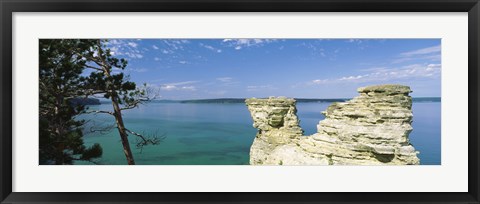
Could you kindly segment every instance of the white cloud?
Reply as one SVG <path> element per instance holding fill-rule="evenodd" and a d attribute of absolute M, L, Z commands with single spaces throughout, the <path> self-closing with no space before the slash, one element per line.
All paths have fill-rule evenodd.
<path fill-rule="evenodd" d="M 163 54 L 169 54 L 173 53 L 173 51 L 164 49 L 162 51 Z"/>
<path fill-rule="evenodd" d="M 133 42 L 128 42 L 128 45 L 134 48 L 135 48 L 139 45 L 137 43 Z"/>
<path fill-rule="evenodd" d="M 231 82 L 232 80 L 232 78 L 230 77 L 221 77 L 219 78 L 215 78 L 219 81 L 224 82 Z"/>
<path fill-rule="evenodd" d="M 157 57 L 155 57 L 154 60 L 156 61 L 160 61 L 161 59 Z"/>
<path fill-rule="evenodd" d="M 174 54 L 177 58 L 179 54 L 176 52 L 185 50 L 185 49 L 184 45 L 190 43 L 188 40 L 178 40 L 166 39 L 160 41 L 162 49 L 159 47 L 155 45 L 151 46 L 156 50 L 160 50 L 161 53 L 166 54 L 170 54 L 168 55 Z"/>
<path fill-rule="evenodd" d="M 181 89 L 184 90 L 195 91 L 196 89 L 196 87 L 194 86 L 182 86 Z"/>
<path fill-rule="evenodd" d="M 324 84 L 329 82 L 329 80 L 327 79 L 321 79 L 323 80 L 319 79 L 315 79 L 317 80 L 313 80 L 312 83 L 317 84 Z"/>
<path fill-rule="evenodd" d="M 239 50 L 242 49 L 246 47 L 250 47 L 254 46 L 258 47 L 270 43 L 278 41 L 275 39 L 225 39 L 222 41 L 226 46 L 230 47 L 234 47 L 235 50 Z"/>
<path fill-rule="evenodd" d="M 355 44 L 357 49 L 363 50 L 369 47 L 369 43 L 367 43 L 371 40 L 367 39 L 349 39 L 345 41 L 345 42 L 353 44 Z M 378 40 L 374 40 L 377 41 L 378 43 Z"/>
<path fill-rule="evenodd" d="M 351 43 L 355 43 L 360 44 L 364 42 L 364 40 L 360 39 L 348 39 L 347 42 Z"/>
<path fill-rule="evenodd" d="M 437 53 L 441 51 L 441 47 L 440 45 L 436 45 L 438 46 L 429 47 L 412 51 L 406 52 L 399 54 L 402 56 L 409 56 L 422 55 L 434 53 Z"/>
<path fill-rule="evenodd" d="M 375 82 L 383 82 L 387 81 L 409 79 L 422 78 L 426 78 L 439 77 L 441 73 L 441 64 L 414 64 L 396 68 L 378 68 L 364 69 L 370 71 L 370 73 L 359 75 L 352 75 L 331 79 L 316 79 L 311 81 L 306 84 L 308 85 L 318 85 L 322 84 L 349 83 Z"/>
<path fill-rule="evenodd" d="M 210 45 L 206 45 L 202 43 L 199 44 L 199 45 L 205 48 L 218 53 L 220 53 L 223 51 L 220 49 L 218 49 Z"/>
<path fill-rule="evenodd" d="M 161 89 L 164 90 L 168 91 L 177 89 L 177 87 L 173 85 L 165 85 L 161 86 Z"/>
<path fill-rule="evenodd" d="M 180 86 L 168 85 L 164 85 L 160 87 L 161 90 L 168 91 L 174 91 L 178 90 L 189 91 L 196 91 L 196 87 L 194 86 Z"/>
<path fill-rule="evenodd" d="M 129 59 L 139 59 L 143 58 L 143 54 L 145 50 L 141 49 L 138 44 L 134 42 L 136 40 L 134 40 L 112 39 L 114 40 L 109 40 L 106 42 L 106 46 L 110 49 L 112 55 Z"/>
<path fill-rule="evenodd" d="M 155 52 L 157 57 L 156 61 L 162 61 L 164 67 L 177 67 L 186 64 L 196 64 L 194 63 L 200 60 L 204 60 L 196 57 L 196 49 L 186 49 L 191 48 L 190 41 L 181 39 L 164 39 L 157 41 L 157 45 L 156 45 L 159 49 Z M 168 56 L 169 57 L 165 57 L 165 55 Z"/>
<path fill-rule="evenodd" d="M 324 57 L 328 56 L 326 54 L 325 48 L 324 50 L 319 43 L 320 41 L 313 41 L 309 42 L 304 42 L 297 45 L 297 46 L 304 47 L 310 50 L 311 55 L 316 58 L 316 57 L 321 56 L 319 57 Z"/>
<path fill-rule="evenodd" d="M 174 51 L 177 50 L 184 50 L 184 46 L 182 45 L 190 43 L 188 40 L 178 40 L 168 39 L 166 40 L 162 40 L 162 42 L 172 50 Z"/>
<path fill-rule="evenodd" d="M 339 79 L 340 81 L 345 80 L 356 80 L 361 79 L 366 76 L 368 75 L 362 75 L 364 76 L 360 75 L 356 75 L 358 76 L 353 76 L 343 77 Z"/>
<path fill-rule="evenodd" d="M 441 45 L 436 45 L 438 46 L 434 46 L 420 49 L 406 52 L 400 53 L 398 58 L 393 60 L 392 62 L 393 64 L 405 62 L 415 60 L 421 60 L 440 61 L 441 59 Z"/>
<path fill-rule="evenodd" d="M 143 58 L 143 55 L 138 53 L 128 52 L 124 52 L 123 54 L 131 58 L 135 59 L 139 59 Z"/>
<path fill-rule="evenodd" d="M 198 83 L 200 81 L 184 81 L 182 82 L 168 83 L 170 85 L 178 86 L 182 85 L 186 85 Z"/>
<path fill-rule="evenodd" d="M 166 91 L 184 90 L 185 91 L 196 91 L 196 87 L 190 84 L 194 84 L 199 82 L 197 81 L 183 81 L 185 82 L 180 82 L 164 84 L 160 85 L 160 89 Z"/>
<path fill-rule="evenodd" d="M 110 51 L 110 53 L 113 57 L 114 56 L 119 54 L 119 47 L 115 46 L 111 46 L 113 47 L 109 47 Z"/>

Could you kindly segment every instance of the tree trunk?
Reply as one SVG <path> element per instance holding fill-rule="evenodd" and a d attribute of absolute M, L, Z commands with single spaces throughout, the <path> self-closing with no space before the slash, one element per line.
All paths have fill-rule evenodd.
<path fill-rule="evenodd" d="M 133 156 L 128 139 L 128 134 L 125 127 L 122 116 L 120 106 L 119 108 L 118 96 L 116 90 L 112 90 L 111 95 L 111 99 L 114 110 L 114 115 L 116 122 L 118 131 L 120 135 L 124 151 L 128 164 L 129 165 L 135 165 L 134 157 Z M 103 67 L 103 73 L 107 78 L 111 76 L 110 74 L 111 67 L 105 60 L 102 56 L 103 56 L 103 51 L 101 45 L 101 41 L 97 39 L 98 51 L 98 56 L 100 56 L 100 60 L 102 61 Z"/>
<path fill-rule="evenodd" d="M 120 108 L 118 102 L 118 96 L 114 94 L 111 98 L 112 104 L 114 108 L 114 115 L 116 120 L 117 128 L 119 132 L 121 139 L 124 151 L 127 161 L 129 165 L 135 165 L 134 157 L 133 156 L 128 139 L 128 134 L 125 129 L 125 127 L 123 121 L 123 117 L 122 117 Z"/>
<path fill-rule="evenodd" d="M 60 116 L 60 108 L 62 104 L 63 97 L 61 95 L 57 95 L 55 101 L 55 119 L 53 120 L 58 120 L 53 124 L 55 124 L 56 142 L 56 147 L 55 164 L 58 165 L 62 165 L 65 163 L 64 158 L 64 149 L 65 149 L 63 141 L 65 136 L 65 132 L 64 129 L 65 127 L 62 120 Z"/>

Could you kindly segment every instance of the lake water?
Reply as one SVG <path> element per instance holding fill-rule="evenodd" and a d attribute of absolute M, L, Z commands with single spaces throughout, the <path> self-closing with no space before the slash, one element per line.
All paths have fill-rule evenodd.
<path fill-rule="evenodd" d="M 127 128 L 133 131 L 149 134 L 166 135 L 165 139 L 161 144 L 146 146 L 141 149 L 135 148 L 135 136 L 129 136 L 136 164 L 145 165 L 247 165 L 249 160 L 249 150 L 257 131 L 252 125 L 252 120 L 245 104 L 240 103 L 230 104 L 167 103 L 150 103 L 135 109 L 124 111 L 124 118 Z M 441 165 L 441 102 L 413 102 L 413 130 L 410 136 L 411 142 L 420 153 L 419 157 L 422 165 Z M 124 165 L 126 161 L 118 133 L 115 128 L 99 132 L 88 132 L 92 128 L 107 127 L 113 125 L 113 117 L 102 114 L 95 115 L 85 115 L 81 118 L 89 120 L 85 128 L 84 142 L 88 146 L 94 143 L 100 143 L 104 152 L 98 163 L 110 165 Z M 325 118 L 320 112 L 326 109 L 331 103 L 297 103 L 298 115 L 306 135 L 310 135 L 316 132 L 316 124 Z M 103 104 L 98 106 L 90 106 L 91 110 L 97 109 L 108 110 L 112 109 L 110 104 Z M 75 164 L 92 164 L 84 162 L 78 162 Z"/>

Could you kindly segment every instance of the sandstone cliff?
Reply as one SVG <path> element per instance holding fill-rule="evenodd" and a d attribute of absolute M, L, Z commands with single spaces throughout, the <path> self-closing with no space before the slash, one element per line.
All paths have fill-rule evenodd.
<path fill-rule="evenodd" d="M 408 136 L 412 129 L 411 125 L 413 116 L 411 109 L 412 100 L 409 95 L 411 91 L 409 87 L 398 85 L 381 85 L 379 86 L 371 86 L 357 89 L 360 95 L 347 102 L 333 103 L 322 113 L 326 116 L 325 120 L 320 121 L 317 127 L 318 132 L 310 136 L 304 136 L 296 113 L 295 100 L 287 98 L 247 99 L 246 103 L 254 122 L 253 126 L 259 130 L 250 150 L 250 164 L 255 165 L 396 165 L 419 164 L 418 153 L 409 142 Z"/>

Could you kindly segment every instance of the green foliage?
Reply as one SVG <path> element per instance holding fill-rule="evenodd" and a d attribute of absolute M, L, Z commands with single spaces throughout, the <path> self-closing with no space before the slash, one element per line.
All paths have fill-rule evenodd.
<path fill-rule="evenodd" d="M 40 62 L 40 113 L 39 117 L 40 125 L 40 163 L 59 164 L 71 164 L 76 160 L 85 160 L 90 161 L 101 156 L 103 152 L 99 144 L 86 148 L 83 142 L 82 125 L 86 122 L 81 120 L 75 120 L 75 117 L 86 112 L 87 108 L 81 103 L 76 103 L 80 97 L 96 96 L 100 95 L 111 100 L 114 107 L 114 112 L 106 111 L 95 111 L 101 113 L 111 114 L 115 119 L 129 164 L 134 164 L 127 136 L 131 134 L 141 138 L 141 146 L 148 144 L 156 144 L 161 140 L 157 138 L 151 139 L 129 130 L 124 126 L 121 111 L 134 108 L 149 99 L 146 83 L 143 88 L 138 88 L 134 82 L 129 81 L 129 76 L 125 76 L 122 71 L 128 64 L 127 60 L 114 57 L 106 46 L 106 40 L 56 39 L 58 40 L 40 40 L 39 46 Z"/>
<path fill-rule="evenodd" d="M 81 88 L 85 82 L 85 78 L 80 76 L 88 62 L 86 58 L 81 56 L 81 54 L 91 52 L 94 41 L 88 40 L 71 40 L 63 39 L 57 40 L 43 39 L 39 41 L 39 84 L 40 90 L 39 97 L 40 101 L 39 108 L 40 139 L 39 148 L 39 159 L 41 164 L 72 164 L 74 160 L 89 160 L 100 157 L 102 152 L 101 147 L 97 144 L 89 148 L 84 147 L 81 127 L 86 121 L 73 119 L 87 110 L 83 105 L 71 103 L 70 101 L 85 94 L 85 91 Z"/>
<path fill-rule="evenodd" d="M 128 65 L 128 61 L 122 58 L 122 60 L 111 55 L 111 50 L 105 47 L 107 40 L 94 40 L 92 47 L 90 51 L 82 54 L 88 61 L 87 66 L 93 70 L 88 77 L 81 77 L 84 82 L 82 89 L 87 90 L 86 94 L 103 94 L 104 98 L 111 99 L 111 97 L 115 97 L 115 99 L 118 103 L 123 105 L 127 109 L 137 105 L 148 98 L 148 95 L 145 88 L 137 88 L 136 83 L 129 81 L 129 76 L 125 76 L 123 72 L 118 73 L 114 72 L 115 70 L 120 71 L 125 69 Z"/>
<path fill-rule="evenodd" d="M 91 147 L 86 149 L 84 149 L 81 159 L 84 160 L 90 160 L 94 158 L 100 157 L 102 155 L 103 151 L 103 150 L 99 144 L 95 144 Z"/>

